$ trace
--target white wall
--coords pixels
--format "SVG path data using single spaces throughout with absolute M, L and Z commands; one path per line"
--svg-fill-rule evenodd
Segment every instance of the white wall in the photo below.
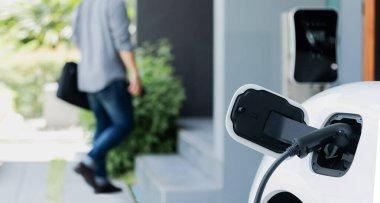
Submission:
M 339 12 L 340 16 L 339 20 L 340 42 L 338 50 L 339 51 L 338 58 L 339 67 L 338 78 L 338 84 L 360 81 L 362 80 L 363 70 L 362 62 L 363 33 L 363 17 L 362 0 L 348 1 L 340 0 Z

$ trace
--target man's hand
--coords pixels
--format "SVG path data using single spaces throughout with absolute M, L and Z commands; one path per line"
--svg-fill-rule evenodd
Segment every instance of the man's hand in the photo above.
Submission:
M 132 75 L 129 79 L 130 84 L 129 85 L 128 89 L 129 93 L 133 95 L 134 96 L 140 96 L 142 92 L 142 89 L 140 79 L 138 76 L 139 75 Z
M 119 53 L 122 60 L 128 71 L 129 79 L 130 85 L 129 83 L 128 91 L 134 96 L 141 96 L 142 92 L 142 88 L 140 80 L 135 61 L 134 54 L 132 51 L 122 51 Z

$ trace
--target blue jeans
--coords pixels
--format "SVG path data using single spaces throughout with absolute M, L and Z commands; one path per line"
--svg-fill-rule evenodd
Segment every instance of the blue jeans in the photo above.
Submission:
M 131 100 L 131 96 L 127 90 L 127 83 L 124 81 L 114 81 L 101 91 L 94 93 L 89 93 L 88 96 L 89 102 L 96 119 L 96 129 L 93 140 L 93 147 L 88 155 L 95 161 L 95 175 L 99 177 L 107 177 L 106 164 L 106 156 L 110 149 L 120 144 L 133 129 L 133 109 Z

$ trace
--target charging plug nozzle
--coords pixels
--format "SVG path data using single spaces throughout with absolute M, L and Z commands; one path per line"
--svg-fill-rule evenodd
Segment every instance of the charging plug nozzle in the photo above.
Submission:
M 321 129 L 316 130 L 307 135 L 296 138 L 293 139 L 293 145 L 297 145 L 299 150 L 297 155 L 301 158 L 305 157 L 309 153 L 314 151 L 318 149 L 324 145 L 330 142 L 336 143 L 341 147 L 343 147 L 349 143 L 350 137 L 352 133 L 352 129 L 348 124 L 342 123 L 338 123 L 327 126 Z

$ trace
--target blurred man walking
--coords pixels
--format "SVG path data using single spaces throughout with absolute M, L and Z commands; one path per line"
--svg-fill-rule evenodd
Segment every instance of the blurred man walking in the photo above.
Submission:
M 133 128 L 133 109 L 131 101 L 131 95 L 136 96 L 141 94 L 141 87 L 140 80 L 135 61 L 133 51 L 133 47 L 130 41 L 130 35 L 128 31 L 129 23 L 125 3 L 121 0 L 83 0 L 76 10 L 75 20 L 73 22 L 74 33 L 73 34 L 73 41 L 77 45 L 81 52 L 81 60 L 78 67 L 78 86 L 80 90 L 88 93 L 88 98 L 92 112 L 94 113 L 96 120 L 96 130 L 94 136 L 92 149 L 82 161 L 76 166 L 74 170 L 83 177 L 88 184 L 94 188 L 95 193 L 110 193 L 122 191 L 121 189 L 113 185 L 108 178 L 106 168 L 106 158 L 108 151 L 123 141 Z M 129 82 L 125 79 L 128 71 Z

